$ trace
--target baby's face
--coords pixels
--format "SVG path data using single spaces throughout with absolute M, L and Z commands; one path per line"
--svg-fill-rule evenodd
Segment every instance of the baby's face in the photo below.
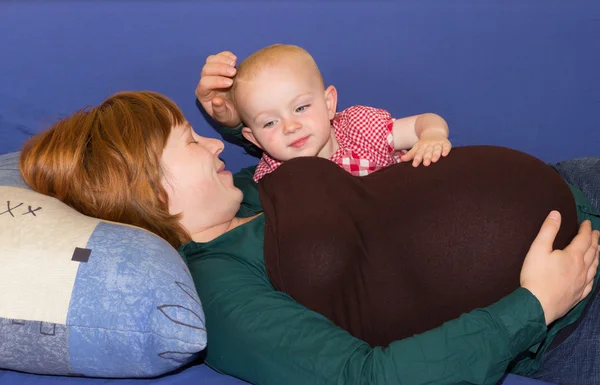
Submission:
M 285 65 L 271 65 L 249 80 L 242 80 L 236 85 L 235 98 L 237 107 L 247 128 L 244 133 L 245 137 L 260 147 L 272 157 L 280 161 L 284 161 L 301 156 L 314 156 L 329 157 L 330 142 L 333 138 L 330 121 L 335 116 L 336 100 L 335 88 L 331 87 L 325 90 L 319 76 L 315 75 L 315 71 L 298 64 L 285 63 Z

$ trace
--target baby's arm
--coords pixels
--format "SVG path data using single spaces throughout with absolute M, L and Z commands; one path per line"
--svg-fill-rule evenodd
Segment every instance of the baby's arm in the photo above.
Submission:
M 422 161 L 424 166 L 437 162 L 441 156 L 447 156 L 451 149 L 451 144 L 448 138 L 449 131 L 447 123 L 441 116 L 431 113 L 427 113 L 394 120 L 393 128 L 394 146 L 396 150 L 412 149 L 400 158 L 403 162 L 413 160 L 413 166 L 418 166 Z

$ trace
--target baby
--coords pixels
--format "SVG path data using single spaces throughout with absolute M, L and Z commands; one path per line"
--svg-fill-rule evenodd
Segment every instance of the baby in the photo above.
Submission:
M 448 139 L 448 126 L 445 120 L 438 115 L 428 113 L 394 120 L 387 111 L 363 106 L 354 106 L 336 114 L 337 92 L 334 86 L 325 87 L 321 74 L 312 56 L 301 47 L 277 44 L 262 49 L 252 54 L 238 66 L 232 89 L 232 98 L 237 111 L 244 124 L 242 131 L 244 137 L 264 151 L 254 176 L 255 182 L 274 170 L 283 162 L 297 157 L 314 156 L 330 159 L 352 174 L 362 176 L 397 162 L 412 160 L 415 167 L 422 163 L 426 166 L 439 160 L 441 156 L 447 156 L 451 149 L 451 144 Z

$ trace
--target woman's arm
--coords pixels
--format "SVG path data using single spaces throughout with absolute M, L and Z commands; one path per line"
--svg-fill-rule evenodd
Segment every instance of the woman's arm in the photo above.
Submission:
M 373 347 L 353 337 L 322 316 L 305 308 L 283 293 L 274 290 L 261 267 L 248 265 L 242 261 L 223 256 L 192 261 L 190 265 L 204 308 L 208 333 L 207 363 L 216 369 L 256 384 L 411 384 L 452 384 L 464 381 L 475 384 L 495 384 L 504 373 L 509 363 L 519 353 L 542 340 L 546 331 L 543 311 L 535 297 L 526 289 L 519 289 L 490 307 L 474 311 L 431 331 L 391 344 L 387 348 Z
M 590 292 L 597 263 L 598 232 L 592 234 L 589 222 L 583 222 L 579 234 L 565 250 L 551 250 L 560 222 L 548 217 L 527 256 L 521 283 L 530 289 L 521 288 L 489 307 L 473 311 L 428 332 L 393 343 L 384 348 L 372 347 L 337 327 L 326 318 L 301 306 L 285 294 L 274 290 L 267 277 L 261 251 L 264 221 L 259 217 L 247 225 L 253 225 L 244 232 L 238 232 L 222 243 L 220 250 L 186 249 L 186 258 L 204 307 L 208 336 L 207 363 L 216 369 L 257 384 L 451 384 L 465 382 L 476 384 L 494 384 L 504 373 L 509 363 L 520 353 L 541 341 L 546 333 L 546 324 L 567 311 Z M 545 279 L 539 280 L 536 274 L 528 274 L 544 265 L 545 261 L 559 269 L 542 269 Z M 551 318 L 545 320 L 545 313 L 533 292 L 542 293 Z M 247 245 L 258 245 L 259 250 L 254 246 L 251 251 Z
M 224 139 L 234 143 L 243 147 L 248 154 L 260 158 L 263 151 L 245 139 L 241 133 L 242 123 L 233 101 L 231 94 L 231 88 L 236 71 L 235 66 L 238 58 L 232 53 L 228 51 L 223 51 L 218 54 L 208 56 L 206 62 L 201 71 L 201 77 L 196 88 L 195 93 L 197 99 L 208 115 L 212 117 L 219 124 L 218 130 Z

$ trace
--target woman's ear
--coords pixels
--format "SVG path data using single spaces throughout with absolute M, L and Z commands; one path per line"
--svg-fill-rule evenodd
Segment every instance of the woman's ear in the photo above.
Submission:
M 324 91 L 325 93 L 325 98 L 328 111 L 329 119 L 331 120 L 335 117 L 337 106 L 337 92 L 336 88 L 332 85 L 331 85 Z
M 262 150 L 264 150 L 260 144 L 258 142 L 249 127 L 243 127 L 242 130 L 242 134 L 246 140 L 247 139 L 250 142 L 254 144 L 254 145 Z

